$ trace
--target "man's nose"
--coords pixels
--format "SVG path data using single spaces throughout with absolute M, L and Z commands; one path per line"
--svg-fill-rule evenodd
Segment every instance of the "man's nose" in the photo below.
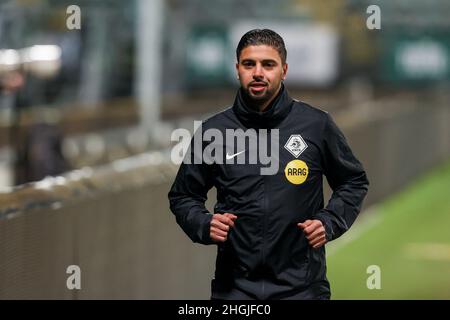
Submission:
M 264 76 L 263 73 L 263 69 L 261 65 L 257 64 L 254 69 L 253 77 L 256 78 L 262 78 Z

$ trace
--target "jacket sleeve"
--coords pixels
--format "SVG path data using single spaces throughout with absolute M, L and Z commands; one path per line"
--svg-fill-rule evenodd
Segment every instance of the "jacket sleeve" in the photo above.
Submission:
M 213 184 L 212 166 L 205 163 L 196 164 L 194 160 L 194 143 L 194 139 L 192 139 L 191 144 L 186 154 L 186 157 L 190 156 L 191 161 L 186 161 L 186 158 L 180 166 L 174 182 L 168 194 L 171 210 L 175 216 L 177 222 L 183 230 L 193 242 L 204 244 L 206 245 L 215 243 L 210 237 L 209 231 L 212 215 L 205 206 L 208 191 L 212 188 Z
M 326 207 L 315 214 L 314 218 L 321 220 L 325 227 L 327 240 L 331 241 L 339 237 L 349 229 L 357 217 L 361 209 L 363 201 L 367 193 L 369 182 L 362 165 L 353 154 L 342 132 L 337 126 L 329 114 L 327 114 L 327 120 L 324 128 L 323 143 L 323 157 L 324 173 L 330 186 L 333 191 L 332 195 Z

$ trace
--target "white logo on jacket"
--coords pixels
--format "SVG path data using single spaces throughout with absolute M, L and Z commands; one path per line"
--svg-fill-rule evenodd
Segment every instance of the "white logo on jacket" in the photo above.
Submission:
M 297 159 L 299 155 L 305 151 L 308 146 L 300 134 L 295 134 L 290 136 L 286 143 L 284 147 Z
M 237 153 L 233 154 L 229 154 L 227 151 L 226 155 L 226 160 L 230 160 L 246 151 L 244 150 L 242 151 L 241 151 Z

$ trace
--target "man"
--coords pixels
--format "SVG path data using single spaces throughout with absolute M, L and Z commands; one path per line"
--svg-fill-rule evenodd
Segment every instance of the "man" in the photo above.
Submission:
M 225 133 L 229 129 L 246 131 L 258 129 L 258 139 L 263 138 L 264 134 L 277 136 L 279 142 L 276 154 L 279 169 L 273 174 L 261 174 L 262 164 L 229 164 L 230 158 L 246 155 L 248 160 L 255 150 L 251 148 L 230 150 L 229 141 L 215 143 L 226 155 L 227 161 L 196 161 L 182 164 L 169 194 L 170 205 L 178 223 L 194 242 L 218 245 L 215 276 L 211 285 L 211 299 L 330 299 L 330 290 L 326 275 L 326 268 L 324 244 L 338 237 L 348 230 L 358 215 L 368 187 L 368 181 L 362 166 L 352 153 L 343 135 L 328 114 L 307 104 L 290 98 L 283 82 L 287 74 L 286 51 L 283 39 L 275 31 L 255 29 L 245 34 L 238 43 L 236 69 L 241 86 L 232 106 L 205 121 L 195 135 L 200 136 L 210 128 Z M 204 206 L 208 190 L 214 186 L 217 190 L 217 202 L 212 215 Z M 334 192 L 328 204 L 324 209 L 322 178 L 323 173 Z M 201 147 L 202 151 L 214 142 L 203 141 Z M 195 148 L 192 143 L 189 153 L 194 153 Z M 270 139 L 272 146 L 276 140 Z

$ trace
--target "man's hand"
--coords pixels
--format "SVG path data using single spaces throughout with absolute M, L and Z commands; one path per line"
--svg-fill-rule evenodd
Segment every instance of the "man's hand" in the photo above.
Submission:
M 307 239 L 308 239 L 310 245 L 315 249 L 320 247 L 326 243 L 327 242 L 326 237 L 326 232 L 324 227 L 321 221 L 319 220 L 306 220 L 306 221 L 302 223 L 298 223 L 297 226 L 302 229 L 305 234 Z
M 230 228 L 234 226 L 234 222 L 238 217 L 230 213 L 225 213 L 223 214 L 214 214 L 210 226 L 210 236 L 213 241 L 220 242 L 226 242 Z

